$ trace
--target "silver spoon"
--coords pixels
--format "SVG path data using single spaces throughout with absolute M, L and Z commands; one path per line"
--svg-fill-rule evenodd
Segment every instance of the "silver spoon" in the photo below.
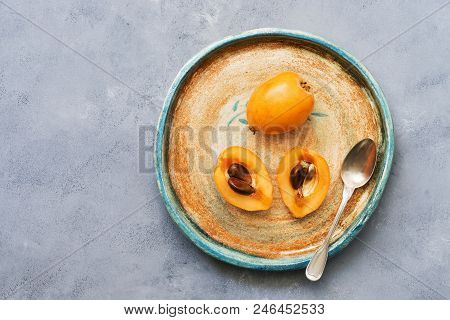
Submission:
M 372 175 L 375 167 L 377 154 L 376 146 L 373 140 L 369 139 L 364 139 L 356 144 L 347 155 L 344 160 L 341 171 L 341 177 L 344 183 L 343 197 L 340 205 L 332 225 L 327 235 L 319 249 L 315 252 L 306 269 L 306 277 L 312 281 L 316 281 L 320 279 L 323 273 L 327 260 L 329 243 L 346 205 L 353 193 L 355 189 L 364 185 L 368 182 Z

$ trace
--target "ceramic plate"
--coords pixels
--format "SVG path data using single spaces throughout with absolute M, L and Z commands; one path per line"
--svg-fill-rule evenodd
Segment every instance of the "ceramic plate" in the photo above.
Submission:
M 389 110 L 381 89 L 364 66 L 348 53 L 323 39 L 303 32 L 274 29 L 261 29 L 226 38 L 207 47 L 191 59 L 178 74 L 169 91 L 160 117 L 155 148 L 155 164 L 159 187 L 169 213 L 177 224 L 190 239 L 205 252 L 225 262 L 244 267 L 269 270 L 285 270 L 305 267 L 314 251 L 326 234 L 340 202 L 343 186 L 339 173 L 342 161 L 353 145 L 363 138 L 372 138 L 378 146 L 378 161 L 374 175 L 369 183 L 356 191 L 349 203 L 334 235 L 329 254 L 334 255 L 345 247 L 359 232 L 378 204 L 388 177 L 392 161 L 394 147 L 392 122 Z M 260 133 L 255 134 L 248 129 L 245 113 L 247 102 L 252 91 L 257 85 L 280 72 L 289 70 L 299 73 L 310 85 L 315 98 L 314 112 L 306 123 L 297 130 L 278 136 L 265 136 Z M 227 204 L 217 192 L 212 176 L 218 153 L 230 145 L 239 145 L 247 148 L 259 155 L 273 178 L 274 198 L 272 207 L 267 211 L 247 212 Z M 275 177 L 278 164 L 285 152 L 294 146 L 301 146 L 321 153 L 329 164 L 331 176 L 330 188 L 326 199 L 319 209 L 304 218 L 294 219 L 282 201 Z

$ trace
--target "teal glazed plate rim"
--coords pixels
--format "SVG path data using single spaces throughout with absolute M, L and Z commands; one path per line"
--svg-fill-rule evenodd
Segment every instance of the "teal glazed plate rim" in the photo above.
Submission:
M 210 45 L 202 50 L 188 61 L 182 68 L 171 85 L 164 103 L 157 128 L 155 146 L 154 161 L 158 186 L 164 202 L 171 217 L 186 235 L 191 240 L 204 252 L 222 261 L 241 267 L 264 270 L 288 270 L 305 268 L 313 254 L 311 253 L 296 257 L 277 258 L 273 259 L 260 257 L 241 252 L 226 246 L 212 239 L 195 224 L 185 213 L 172 187 L 168 172 L 167 153 L 170 116 L 178 93 L 187 78 L 205 59 L 218 50 L 241 41 L 259 38 L 272 37 L 304 41 L 311 43 L 322 48 L 343 61 L 364 80 L 379 109 L 382 131 L 384 139 L 383 152 L 382 160 L 377 164 L 380 168 L 374 188 L 366 205 L 359 215 L 338 239 L 329 247 L 329 257 L 333 256 L 347 246 L 354 237 L 358 234 L 377 206 L 379 202 L 388 179 L 392 163 L 394 150 L 394 139 L 392 118 L 385 98 L 380 87 L 366 68 L 351 54 L 322 38 L 305 32 L 290 30 L 269 28 L 253 30 L 225 38 Z

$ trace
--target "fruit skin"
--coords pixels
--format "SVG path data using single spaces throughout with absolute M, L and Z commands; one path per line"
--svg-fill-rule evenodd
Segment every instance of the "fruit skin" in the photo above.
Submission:
M 272 203 L 273 197 L 273 188 L 270 176 L 266 168 L 260 158 L 253 152 L 245 148 L 237 146 L 232 146 L 222 151 L 218 158 L 214 173 L 214 180 L 221 196 L 229 203 L 237 207 L 247 211 L 256 211 L 269 209 Z M 244 195 L 236 193 L 228 184 L 226 173 L 228 169 L 233 163 L 242 163 L 250 172 L 254 181 L 254 185 L 256 192 L 250 195 Z
M 326 161 L 321 155 L 316 152 L 299 147 L 294 147 L 285 154 L 279 165 L 277 175 L 277 180 L 283 201 L 289 209 L 292 215 L 297 218 L 303 217 L 318 209 L 325 199 L 330 185 L 330 173 L 328 165 Z M 318 182 L 314 190 L 309 196 L 301 198 L 297 197 L 297 191 L 292 187 L 290 179 L 290 171 L 302 160 L 312 163 L 316 166 Z
M 279 74 L 258 86 L 251 95 L 247 107 L 247 119 L 249 126 L 252 130 L 261 131 L 267 134 L 280 134 L 294 129 L 301 125 L 306 121 L 313 110 L 314 104 L 314 96 L 301 86 L 301 82 L 304 83 L 298 74 L 290 71 L 286 71 Z M 304 85 L 307 89 L 310 86 Z

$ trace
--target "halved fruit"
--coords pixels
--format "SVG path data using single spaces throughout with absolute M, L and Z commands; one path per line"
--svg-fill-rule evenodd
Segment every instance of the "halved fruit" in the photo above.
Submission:
M 321 155 L 316 152 L 299 147 L 294 147 L 285 154 L 278 167 L 277 179 L 283 201 L 289 209 L 293 216 L 299 218 L 303 217 L 318 209 L 327 196 L 330 183 L 330 174 L 328 165 L 326 161 Z
M 237 146 L 233 146 L 226 149 L 219 155 L 214 173 L 214 180 L 218 190 L 222 197 L 229 203 L 239 208 L 249 211 L 265 210 L 271 207 L 273 198 L 272 194 L 273 190 L 271 179 L 264 165 L 259 157 L 251 151 L 245 148 Z

